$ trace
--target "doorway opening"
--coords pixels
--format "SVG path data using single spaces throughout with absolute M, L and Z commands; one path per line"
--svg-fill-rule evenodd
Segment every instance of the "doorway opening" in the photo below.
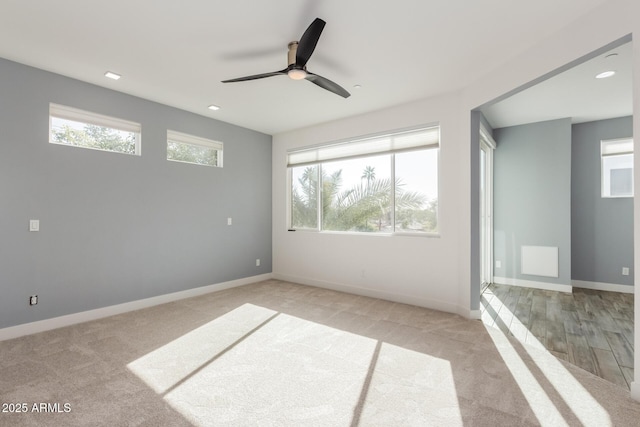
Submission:
M 528 85 L 477 109 L 498 144 L 495 153 L 483 144 L 482 137 L 474 143 L 477 185 L 478 239 L 476 258 L 482 320 L 527 344 L 547 349 L 556 356 L 625 388 L 632 386 L 634 369 L 634 337 L 633 276 L 627 265 L 633 266 L 633 204 L 620 198 L 605 198 L 601 193 L 601 173 L 602 141 L 630 138 L 633 128 L 631 54 L 631 37 L 625 37 L 610 44 Z M 555 274 L 547 274 L 545 269 L 530 269 L 532 252 L 538 265 L 550 266 L 547 249 L 556 249 L 553 259 L 558 267 Z M 597 79 L 600 68 L 615 68 L 618 72 L 607 80 Z M 487 171 L 493 168 L 495 159 L 495 176 L 487 177 Z M 495 201 L 495 215 L 486 205 Z M 495 192 L 487 183 L 495 178 Z

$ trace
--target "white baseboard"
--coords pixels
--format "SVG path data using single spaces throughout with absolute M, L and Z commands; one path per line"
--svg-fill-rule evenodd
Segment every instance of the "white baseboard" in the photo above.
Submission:
M 635 293 L 633 285 L 623 285 L 615 284 L 600 282 L 582 281 L 578 280 L 572 280 L 572 285 L 573 287 L 589 289 L 596 290 L 616 292 L 625 293 Z
M 474 313 L 467 308 L 461 307 L 457 305 L 442 301 L 401 294 L 351 285 L 288 275 L 279 273 L 273 273 L 273 278 L 280 280 L 338 291 L 353 294 L 407 304 L 460 315 L 463 317 L 471 319 Z
M 563 292 L 572 293 L 572 285 L 551 283 L 534 281 L 512 278 L 498 277 L 494 277 L 494 283 L 515 286 L 530 288 Z
M 630 384 L 630 397 L 634 400 L 640 402 L 640 382 L 634 381 Z
M 272 278 L 272 273 L 259 275 L 215 284 L 162 295 L 115 305 L 62 316 L 0 329 L 0 341 L 16 338 L 22 336 L 46 331 L 106 317 L 162 304 L 232 288 L 270 279 Z
M 468 318 L 471 320 L 480 320 L 481 318 L 481 311 L 479 310 L 469 310 L 468 312 L 468 316 L 463 316 Z

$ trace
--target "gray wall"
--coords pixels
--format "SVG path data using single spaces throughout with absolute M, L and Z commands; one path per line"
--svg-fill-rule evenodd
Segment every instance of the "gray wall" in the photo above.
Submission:
M 633 198 L 601 198 L 601 187 L 600 140 L 632 137 L 632 117 L 619 118 L 585 123 L 573 125 L 572 142 L 572 278 L 576 280 L 626 285 L 633 285 Z M 630 271 L 629 277 L 621 275 L 622 267 L 629 267 Z
M 0 232 L 0 328 L 222 282 L 271 272 L 271 136 L 4 60 L 0 59 Z M 142 123 L 142 157 L 48 144 L 48 110 L 50 101 Z M 213 168 L 166 161 L 166 129 L 171 129 L 224 142 L 224 168 Z M 28 219 L 40 219 L 40 232 L 28 232 Z M 39 304 L 29 308 L 27 297 L 32 294 L 39 294 Z M 227 217 L 233 217 L 233 226 L 226 226 Z M 255 258 L 261 258 L 261 267 L 255 267 Z
M 494 268 L 494 275 L 499 277 L 569 285 L 571 281 L 571 135 L 571 119 L 561 119 L 552 121 L 495 129 L 493 134 L 498 146 L 494 153 L 494 260 L 502 262 L 502 268 Z M 521 248 L 523 245 L 559 247 L 559 278 L 521 274 Z

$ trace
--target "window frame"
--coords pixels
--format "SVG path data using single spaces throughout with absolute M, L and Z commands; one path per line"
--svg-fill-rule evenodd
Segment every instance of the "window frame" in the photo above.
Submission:
M 602 199 L 633 198 L 635 190 L 634 181 L 633 177 L 635 172 L 633 167 L 634 145 L 633 137 L 626 137 L 624 138 L 619 138 L 603 140 L 600 141 L 600 161 L 601 171 L 600 175 L 601 179 L 601 190 L 600 194 Z M 607 158 L 620 157 L 623 156 L 631 156 L 631 194 L 617 195 L 611 195 L 611 178 L 606 179 L 605 172 L 605 162 Z M 624 147 L 624 144 L 629 144 L 630 142 L 632 148 Z M 605 182 L 609 182 L 609 188 L 606 189 Z M 619 148 L 615 148 L 616 144 L 620 146 Z M 609 172 L 613 169 L 607 169 Z M 614 145 L 613 149 L 609 148 Z
M 223 142 L 210 139 L 185 133 L 168 129 L 167 132 L 166 149 L 167 161 L 190 164 L 201 166 L 223 168 L 223 160 L 224 144 Z M 168 147 L 170 142 L 196 147 L 200 147 L 217 150 L 216 159 L 216 165 L 199 163 L 182 160 L 172 159 L 169 158 L 169 152 Z
M 49 103 L 49 143 L 57 145 L 77 148 L 81 148 L 113 153 L 131 155 L 141 156 L 141 141 L 142 127 L 140 123 L 131 121 L 64 105 L 53 103 Z M 54 141 L 52 137 L 53 125 L 54 118 L 71 121 L 87 125 L 92 125 L 118 131 L 133 133 L 135 138 L 134 143 L 134 153 L 86 146 L 69 144 L 61 142 Z
M 440 237 L 441 233 L 440 226 L 440 166 L 441 128 L 438 122 L 426 125 L 370 135 L 364 137 L 352 138 L 330 143 L 320 144 L 288 150 L 286 156 L 286 183 L 287 187 L 286 200 L 286 223 L 288 231 L 297 231 L 313 233 L 332 234 L 387 237 L 396 236 Z M 393 232 L 379 232 L 324 230 L 322 226 L 324 218 L 322 216 L 322 197 L 320 196 L 317 205 L 317 228 L 297 228 L 293 226 L 293 199 L 292 195 L 293 173 L 293 167 L 317 165 L 317 194 L 321 194 L 322 188 L 322 165 L 335 161 L 372 157 L 389 154 L 391 181 L 391 221 Z M 437 181 L 437 198 L 438 204 L 435 212 L 437 225 L 435 231 L 402 231 L 396 230 L 396 190 L 395 186 L 396 168 L 395 154 L 402 153 L 432 150 L 436 149 Z M 437 142 L 408 148 L 394 149 L 386 151 L 376 151 L 365 154 L 352 155 L 324 160 L 313 160 L 291 165 L 289 160 L 292 153 L 297 154 L 309 150 L 320 150 L 325 147 L 333 147 L 380 138 L 400 136 L 404 134 L 415 133 L 431 130 L 437 131 Z

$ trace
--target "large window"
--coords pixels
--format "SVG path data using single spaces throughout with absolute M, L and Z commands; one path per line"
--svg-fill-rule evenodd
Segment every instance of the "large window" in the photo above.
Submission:
M 439 126 L 431 127 L 292 151 L 288 153 L 290 188 L 289 206 L 290 210 L 289 228 L 325 231 L 380 233 L 411 233 L 424 234 L 437 233 Z
M 223 143 L 195 136 L 174 131 L 168 129 L 167 134 L 167 160 L 189 163 L 208 166 L 222 167 Z
M 141 131 L 141 125 L 138 123 L 86 111 L 66 106 L 50 103 L 50 125 L 49 142 L 56 144 L 136 155 L 140 155 Z
M 605 140 L 601 141 L 601 145 L 602 197 L 606 198 L 627 197 L 633 197 L 634 192 L 633 183 L 633 140 L 628 138 L 627 139 Z

